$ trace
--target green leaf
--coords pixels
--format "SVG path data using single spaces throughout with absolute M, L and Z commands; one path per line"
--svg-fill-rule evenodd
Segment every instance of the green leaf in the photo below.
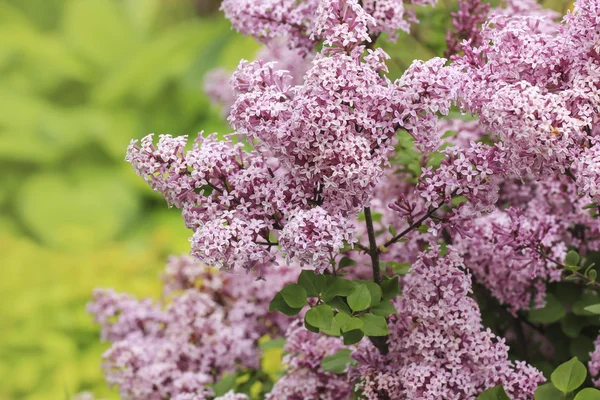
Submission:
M 576 252 L 572 250 L 570 250 L 567 254 L 564 261 L 566 266 L 576 266 L 579 264 L 580 258 L 579 254 Z
M 531 310 L 529 313 L 529 320 L 533 322 L 544 323 L 552 323 L 557 321 L 564 317 L 566 313 L 564 306 L 551 294 L 547 294 L 546 299 L 546 305 L 542 308 Z
M 285 344 L 285 338 L 279 337 L 281 338 L 270 339 L 260 344 L 260 349 L 263 351 L 271 349 L 282 349 Z
M 318 333 L 317 334 L 321 331 L 320 330 L 319 328 L 312 325 L 307 322 L 305 318 L 304 324 L 306 329 L 314 333 Z
M 427 233 L 429 228 L 426 224 L 421 224 L 423 225 L 421 225 L 416 229 L 421 233 Z
M 357 329 L 359 329 L 359 330 L 363 327 L 364 323 L 363 321 L 356 317 L 353 317 L 348 320 L 342 326 L 342 332 L 345 332 Z
M 404 262 L 402 263 L 389 261 L 391 262 L 387 262 L 387 265 L 393 270 L 395 274 L 400 275 L 405 275 L 410 272 L 411 263 L 409 262 Z
M 381 284 L 382 292 L 382 300 L 389 300 L 393 299 L 401 294 L 398 280 L 398 276 L 394 276 L 392 279 L 386 280 Z
M 572 314 L 567 314 L 564 318 L 560 320 L 561 328 L 564 334 L 571 338 L 576 338 L 579 336 L 582 329 L 589 324 L 588 317 L 583 317 Z
M 304 288 L 308 297 L 317 297 L 321 294 L 325 287 L 326 281 L 326 276 L 321 274 L 317 274 L 311 270 L 303 270 L 300 274 L 298 279 L 298 283 Z
M 583 308 L 584 310 L 594 314 L 600 314 L 600 303 L 598 304 L 591 305 Z
M 234 389 L 236 385 L 236 379 L 239 374 L 226 374 L 217 382 L 212 386 L 215 395 L 220 396 L 225 395 L 229 391 Z
M 275 296 L 269 305 L 269 311 L 272 312 L 277 310 L 288 316 L 294 316 L 298 314 L 302 309 L 302 307 L 298 308 L 294 308 L 290 307 L 284 299 L 280 292 L 275 295 Z
M 372 281 L 366 281 L 364 283 L 369 291 L 371 298 L 371 300 L 369 306 L 372 306 L 379 303 L 381 301 L 382 295 L 382 288 L 376 283 Z
M 502 385 L 499 385 L 494 387 L 487 389 L 477 396 L 476 400 L 511 400 L 506 393 Z
M 386 317 L 392 314 L 393 314 L 397 313 L 397 311 L 392 303 L 388 300 L 385 300 L 371 307 L 370 311 L 375 315 L 383 317 Z
M 68 7 L 63 21 L 65 35 L 72 47 L 88 60 L 100 66 L 105 67 L 111 65 L 121 57 L 126 56 L 128 51 L 133 48 L 135 36 L 125 17 L 124 11 L 118 2 L 102 0 L 79 0 L 72 2 L 68 2 Z
M 588 337 L 583 335 L 578 337 L 571 340 L 569 346 L 569 350 L 572 356 L 577 357 L 581 362 L 585 362 L 589 361 L 590 357 L 590 353 L 594 350 L 594 344 L 592 340 Z
M 370 306 L 371 302 L 371 297 L 370 292 L 366 284 L 360 284 L 352 289 L 351 293 L 348 295 L 347 300 L 350 307 L 354 312 L 362 311 L 366 309 Z
M 356 261 L 347 257 L 342 257 L 344 258 L 340 259 L 338 266 L 338 269 L 341 269 L 355 265 L 356 265 Z
M 338 320 L 334 317 L 332 320 L 330 328 L 326 329 L 322 329 L 322 333 L 332 336 L 340 336 L 341 334 L 341 325 Z M 348 314 L 339 313 L 336 315 L 342 315 L 348 317 Z
M 363 323 L 362 331 L 368 336 L 386 336 L 389 332 L 386 319 L 382 317 L 371 314 L 366 314 L 360 317 Z
M 339 297 L 341 296 L 337 296 L 332 299 L 326 302 L 326 303 L 335 308 L 339 311 L 348 315 L 352 314 L 352 311 L 346 303 L 344 299 L 345 298 Z
M 341 326 L 339 327 L 344 327 L 347 322 L 351 319 L 351 316 L 347 314 L 341 313 L 337 313 L 334 318 L 334 320 Z
M 535 392 L 534 397 L 535 400 L 564 400 L 564 394 L 559 390 L 551 383 L 547 383 L 538 387 Z
M 307 293 L 305 289 L 301 285 L 297 284 L 289 284 L 280 291 L 283 298 L 288 305 L 293 308 L 301 308 L 307 304 Z
M 344 345 L 351 345 L 356 343 L 360 341 L 364 336 L 364 335 L 363 331 L 359 329 L 354 329 L 356 330 L 352 330 L 345 332 L 342 333 Z
M 594 316 L 595 314 L 585 309 L 586 307 L 594 305 L 600 303 L 600 298 L 597 293 L 588 293 L 581 294 L 581 296 L 578 300 L 574 302 L 572 306 L 572 310 L 575 315 L 582 316 Z
M 318 328 L 325 330 L 330 329 L 334 317 L 333 312 L 330 306 L 325 304 L 321 304 L 308 310 L 305 316 L 305 320 L 311 325 Z
M 327 302 L 337 296 L 348 296 L 351 292 L 355 286 L 353 282 L 343 278 L 337 277 L 328 277 L 325 290 L 323 294 L 323 299 Z
M 322 361 L 321 366 L 324 371 L 332 372 L 338 374 L 342 374 L 348 364 L 350 364 L 353 360 L 350 356 L 352 352 L 350 349 L 342 349 L 330 356 L 324 357 Z
M 587 373 L 585 366 L 575 357 L 557 367 L 551 375 L 551 380 L 555 387 L 566 394 L 578 388 L 585 380 Z
M 574 400 L 600 400 L 600 391 L 596 389 L 592 388 L 583 388 L 577 395 Z
M 393 225 L 389 225 L 388 228 L 389 233 L 394 237 L 397 235 L 397 232 Z

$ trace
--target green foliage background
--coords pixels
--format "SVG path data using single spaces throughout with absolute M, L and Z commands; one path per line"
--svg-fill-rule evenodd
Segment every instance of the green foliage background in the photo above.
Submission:
M 233 69 L 241 58 L 252 59 L 258 47 L 252 40 L 235 34 L 220 13 L 202 16 L 210 2 L 205 0 L 0 0 L 0 383 L 0 400 L 32 400 L 65 399 L 85 389 L 107 399 L 119 398 L 115 390 L 110 390 L 101 377 L 100 356 L 106 345 L 99 342 L 99 331 L 84 309 L 94 287 L 112 287 L 141 296 L 161 296 L 157 277 L 169 254 L 187 252 L 187 234 L 177 212 L 168 212 L 166 205 L 131 170 L 123 160 L 128 141 L 150 133 L 193 134 L 200 131 L 227 133 L 229 129 L 217 110 L 211 108 L 202 88 L 203 75 L 215 65 Z M 443 53 L 445 32 L 453 6 L 441 1 L 436 10 L 418 10 L 421 22 L 411 36 L 402 35 L 398 43 L 384 46 L 392 54 L 391 76 L 398 76 L 415 58 L 426 59 Z M 264 369 L 277 370 L 276 364 Z
M 252 58 L 257 48 L 253 41 L 236 35 L 221 15 L 201 17 L 196 3 L 184 0 L 0 0 L 0 383 L 0 400 L 66 399 L 83 390 L 93 391 L 98 397 L 117 399 L 116 390 L 109 390 L 101 375 L 100 355 L 106 347 L 85 308 L 94 287 L 111 287 L 141 295 L 161 296 L 157 277 L 169 254 L 187 252 L 187 234 L 177 212 L 168 212 L 167 207 L 131 170 L 123 160 L 129 140 L 150 133 L 192 134 L 201 130 L 228 132 L 218 110 L 211 109 L 201 87 L 204 73 L 218 64 L 233 69 L 242 57 Z

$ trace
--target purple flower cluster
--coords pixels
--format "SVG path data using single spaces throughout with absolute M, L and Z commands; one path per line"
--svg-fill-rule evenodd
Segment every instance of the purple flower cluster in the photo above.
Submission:
M 463 271 L 463 261 L 454 249 L 450 248 L 445 258 L 440 258 L 436 249 L 421 255 L 413 265 L 413 273 L 407 277 L 403 295 L 396 302 L 398 314 L 390 318 L 389 354 L 384 356 L 373 347 L 365 342 L 353 354 L 359 365 L 349 374 L 359 382 L 357 387 L 367 399 L 378 400 L 383 398 L 396 399 L 433 400 L 441 399 L 456 400 L 475 399 L 484 389 L 502 384 L 513 400 L 525 400 L 531 398 L 538 384 L 544 381 L 542 374 L 534 368 L 522 362 L 513 363 L 508 358 L 508 349 L 503 340 L 482 326 L 478 305 L 470 296 L 471 284 L 469 275 Z
M 344 347 L 340 338 L 338 338 L 315 334 L 305 329 L 300 321 L 291 325 L 286 334 L 285 354 L 283 361 L 285 368 L 284 374 L 276 383 L 272 391 L 267 395 L 266 400 L 349 400 L 352 393 L 352 386 L 343 375 L 323 371 L 321 364 L 324 357 L 332 355 Z
M 171 300 L 159 304 L 149 299 L 137 300 L 130 295 L 107 290 L 96 290 L 88 309 L 102 327 L 102 338 L 113 343 L 103 356 L 106 379 L 109 384 L 118 385 L 123 398 L 135 400 L 161 399 L 203 399 L 212 393 L 208 386 L 216 381 L 225 373 L 232 373 L 243 368 L 257 368 L 259 364 L 258 339 L 265 334 L 280 334 L 288 328 L 289 318 L 268 311 L 268 304 L 276 292 L 296 277 L 295 271 L 282 268 L 272 268 L 273 277 L 268 285 L 251 275 L 219 274 L 216 270 L 194 262 L 188 257 L 172 258 L 169 262 L 165 275 L 165 297 Z M 230 395 L 226 399 L 239 399 Z
M 395 40 L 399 31 L 409 32 L 411 22 L 418 22 L 408 2 L 397 0 L 367 0 L 363 1 L 351 0 L 322 1 L 314 0 L 224 0 L 221 7 L 227 17 L 239 32 L 252 36 L 264 43 L 269 44 L 276 38 L 285 37 L 290 48 L 299 50 L 302 54 L 310 53 L 321 40 L 328 42 L 331 31 L 323 30 L 325 24 L 337 26 L 335 35 L 344 35 L 351 41 L 359 36 L 364 37 L 367 28 L 371 36 L 376 36 L 386 32 L 391 40 Z M 411 0 L 410 4 L 418 6 L 435 5 L 436 0 Z M 354 17 L 365 13 L 369 16 L 362 21 L 358 29 Z

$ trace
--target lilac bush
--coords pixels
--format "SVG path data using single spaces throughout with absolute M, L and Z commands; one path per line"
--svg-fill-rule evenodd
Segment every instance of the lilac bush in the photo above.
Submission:
M 594 398 L 600 394 L 589 386 L 600 383 L 598 337 L 600 305 L 594 260 L 600 258 L 600 1 L 578 0 L 564 18 L 532 1 L 508 1 L 499 8 L 478 0 L 460 0 L 447 31 L 445 57 L 415 61 L 396 79 L 387 68 L 391 57 L 380 45 L 385 40 L 401 40 L 417 22 L 415 7 L 434 5 L 431 1 L 285 0 L 223 0 L 222 9 L 234 28 L 266 45 L 254 62 L 243 60 L 232 74 L 218 69 L 207 80 L 207 91 L 222 107 L 234 132 L 223 136 L 200 134 L 190 143 L 187 136 L 153 135 L 131 142 L 126 158 L 137 174 L 181 212 L 186 227 L 191 230 L 191 257 L 171 258 L 164 275 L 164 296 L 160 302 L 98 289 L 89 308 L 112 347 L 103 355 L 106 378 L 127 399 L 265 398 L 270 399 L 515 399 Z M 268 375 L 260 364 L 265 339 L 274 342 L 285 339 L 281 376 Z M 583 363 L 569 355 L 589 360 L 590 378 Z M 246 394 L 222 391 L 224 386 Z

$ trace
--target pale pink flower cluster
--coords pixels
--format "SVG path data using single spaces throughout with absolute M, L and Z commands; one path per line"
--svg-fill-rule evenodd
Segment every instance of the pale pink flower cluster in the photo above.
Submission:
M 461 75 L 440 59 L 414 63 L 400 79 L 393 83 L 385 77 L 387 54 L 381 49 L 365 51 L 364 43 L 368 37 L 367 26 L 372 19 L 358 3 L 350 0 L 346 2 L 323 2 L 316 12 L 315 30 L 327 38 L 325 47 L 314 59 L 301 85 L 292 86 L 294 77 L 271 62 L 241 62 L 231 81 L 237 98 L 231 109 L 229 120 L 236 133 L 250 141 L 256 150 L 248 151 L 230 137 L 218 142 L 214 136 L 199 137 L 192 149 L 185 151 L 186 138 L 161 135 L 157 145 L 153 144 L 152 135 L 130 145 L 127 158 L 137 172 L 172 205 L 182 209 L 186 226 L 195 232 L 191 238 L 192 254 L 205 263 L 231 269 L 240 268 L 261 270 L 274 262 L 280 244 L 282 252 L 302 263 L 312 260 L 316 269 L 323 270 L 345 244 L 354 242 L 352 224 L 344 220 L 353 218 L 371 199 L 374 188 L 381 179 L 393 148 L 396 129 L 405 128 L 414 136 L 419 147 L 428 151 L 435 150 L 439 144 L 438 115 L 447 113 L 458 93 L 455 82 Z M 301 225 L 304 237 L 290 239 L 290 234 L 298 234 Z
M 457 58 L 455 65 L 463 71 L 465 76 L 461 86 L 461 104 L 463 108 L 479 115 L 481 123 L 503 142 L 506 154 L 506 172 L 520 177 L 539 176 L 550 171 L 563 172 L 582 158 L 588 158 L 594 143 L 592 128 L 599 122 L 600 100 L 598 96 L 598 62 L 597 41 L 600 22 L 596 16 L 598 5 L 596 1 L 583 0 L 576 2 L 574 11 L 566 16 L 562 24 L 543 25 L 541 17 L 529 15 L 513 16 L 497 15 L 485 24 L 482 34 L 482 46 L 466 48 L 464 57 Z M 589 177 L 578 178 L 581 192 L 590 194 Z M 577 173 L 584 173 L 581 167 Z
M 298 50 L 304 54 L 311 52 L 320 40 L 329 41 L 328 35 L 332 32 L 323 31 L 323 17 L 340 16 L 338 20 L 330 19 L 330 23 L 337 23 L 337 34 L 346 35 L 349 41 L 365 35 L 367 27 L 370 35 L 377 36 L 386 32 L 391 40 L 396 40 L 399 31 L 409 32 L 411 22 L 417 22 L 414 11 L 407 2 L 399 0 L 367 0 L 360 2 L 352 0 L 321 1 L 317 0 L 224 0 L 221 7 L 235 29 L 244 34 L 251 35 L 261 42 L 269 44 L 274 38 L 287 37 L 289 47 Z M 364 9 L 368 15 L 365 26 L 357 28 L 353 15 L 364 13 L 357 8 Z M 412 0 L 411 4 L 416 6 L 435 5 L 436 0 Z M 319 11 L 319 6 L 332 12 L 327 16 Z
M 584 208 L 589 198 L 577 198 L 577 184 L 567 177 L 552 175 L 538 181 L 504 181 L 499 196 L 499 205 L 494 212 L 476 219 L 462 221 L 462 231 L 468 234 L 452 236 L 454 245 L 464 258 L 467 266 L 478 283 L 483 285 L 502 303 L 506 304 L 513 312 L 544 306 L 547 283 L 560 280 L 563 274 L 562 268 L 556 263 L 562 263 L 569 247 L 576 248 L 582 254 L 591 251 L 597 251 L 600 247 L 600 222 Z M 510 208 L 501 207 L 510 203 Z
M 590 359 L 588 363 L 588 368 L 590 375 L 593 379 L 593 382 L 595 386 L 600 388 L 600 336 L 598 336 L 594 342 L 594 350 L 590 354 Z
M 407 277 L 403 295 L 396 300 L 397 315 L 390 317 L 389 355 L 383 355 L 365 341 L 353 355 L 359 364 L 349 375 L 359 381 L 357 388 L 361 390 L 364 397 L 371 400 L 388 399 L 440 400 L 473 400 L 486 388 L 502 384 L 511 398 L 517 400 L 531 399 L 538 384 L 544 381 L 543 375 L 536 369 L 522 362 L 514 363 L 508 359 L 508 346 L 488 329 L 483 328 L 478 305 L 469 295 L 471 291 L 470 275 L 463 271 L 463 262 L 454 249 L 450 248 L 444 258 L 439 257 L 436 249 L 421 255 L 413 265 L 413 273 Z
M 286 334 L 286 344 L 284 348 L 286 354 L 283 359 L 285 373 L 277 382 L 265 399 L 270 400 L 349 400 L 352 393 L 352 386 L 347 380 L 345 376 L 323 371 L 321 364 L 324 357 L 332 355 L 344 347 L 340 338 L 332 337 L 321 334 L 312 333 L 304 328 L 301 321 L 292 324 Z
M 304 75 L 311 65 L 312 55 L 301 55 L 297 51 L 288 49 L 286 38 L 280 38 L 269 42 L 268 46 L 264 46 L 256 55 L 256 60 L 260 60 L 264 62 L 275 62 L 275 69 L 288 71 L 292 79 L 290 83 L 293 85 L 300 85 L 303 81 Z M 204 81 L 204 89 L 210 98 L 212 102 L 221 107 L 222 113 L 225 117 L 229 115 L 230 108 L 236 100 L 236 96 L 230 82 L 232 77 L 232 72 L 224 70 L 223 68 L 218 68 L 208 72 L 205 76 Z
M 268 313 L 268 304 L 278 290 L 291 281 L 295 281 L 298 271 L 281 267 L 269 269 L 273 275 L 268 284 L 252 275 L 219 274 L 218 270 L 195 263 L 188 257 L 171 257 L 165 275 L 165 294 L 169 300 L 159 304 L 149 299 L 137 300 L 132 295 L 116 293 L 112 290 L 96 290 L 88 309 L 102 327 L 102 338 L 113 343 L 103 356 L 106 379 L 110 385 L 118 385 L 123 398 L 135 400 L 162 399 L 203 399 L 213 393 L 208 386 L 216 382 L 225 373 L 232 373 L 242 368 L 258 368 L 260 356 L 257 341 L 263 334 L 283 334 L 291 320 L 281 314 Z M 246 397 L 234 397 L 232 393 L 226 399 L 242 399 Z

